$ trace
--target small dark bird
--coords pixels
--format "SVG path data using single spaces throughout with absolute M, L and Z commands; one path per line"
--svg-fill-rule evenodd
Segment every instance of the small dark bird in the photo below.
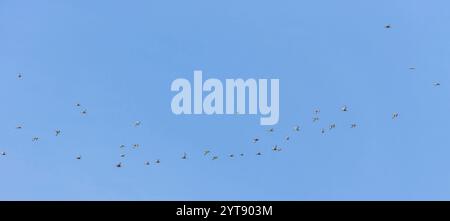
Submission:
M 351 124 L 351 128 L 356 128 L 357 126 L 357 124 Z
M 337 126 L 335 124 L 331 124 L 329 127 L 330 130 L 335 128 Z
M 121 154 L 120 157 L 124 158 L 126 155 L 127 154 Z
M 187 154 L 185 152 L 182 157 L 180 158 L 184 160 L 187 159 Z
M 161 161 L 158 159 L 154 162 L 157 164 L 160 164 Z
M 300 125 L 299 127 L 298 125 L 294 127 L 293 130 L 297 132 L 300 130 Z
M 81 104 L 80 103 L 76 103 L 76 107 L 81 107 Z
M 213 156 L 212 160 L 216 160 L 220 157 L 217 156 Z
M 86 115 L 87 114 L 87 110 L 83 110 L 81 113 L 82 115 Z
M 315 111 L 314 109 L 314 112 L 316 115 L 320 113 L 320 109 L 316 109 Z
M 254 143 L 257 143 L 259 140 L 259 138 L 255 138 L 251 141 Z
M 140 147 L 140 145 L 138 144 L 133 144 L 133 149 L 136 149 Z
M 319 117 L 314 117 L 313 120 L 313 122 L 319 121 Z
M 125 148 L 125 145 L 120 145 L 119 148 Z
M 0 155 L 5 156 L 7 155 L 6 152 L 1 152 Z
M 274 132 L 274 128 L 270 128 L 269 130 L 268 128 L 268 132 Z
M 245 155 L 242 153 L 239 155 L 242 157 Z
M 275 152 L 278 152 L 282 150 L 281 148 L 276 145 L 271 149 Z
M 344 112 L 348 111 L 348 109 L 346 105 L 345 105 L 340 109 Z
M 286 141 L 289 141 L 290 139 L 289 135 L 288 137 L 287 135 L 285 138 Z
M 256 154 L 257 156 L 261 156 L 263 154 L 261 152 L 257 152 Z
M 76 157 L 77 160 L 81 160 L 82 156 L 81 158 L 81 155 L 80 155 Z
M 442 85 L 438 82 L 434 82 L 433 85 L 435 86 L 439 86 Z
M 322 135 L 323 134 L 325 133 L 325 129 L 322 128 L 321 131 Z
M 58 136 L 61 132 L 61 130 L 55 130 L 55 136 Z
M 20 125 L 16 126 L 16 129 L 20 129 L 24 128 Z
M 145 165 L 149 166 L 147 165 L 150 165 L 150 163 L 151 162 L 147 161 L 146 160 Z
M 33 137 L 32 140 L 33 142 L 37 142 L 39 139 L 39 137 Z
M 413 67 L 410 67 L 409 70 L 415 70 L 417 68 Z
M 205 156 L 209 154 L 211 152 L 209 150 L 205 150 L 204 153 Z
M 117 164 L 116 165 L 117 168 L 121 168 L 122 167 L 122 163 L 120 162 Z
M 232 158 L 234 157 L 234 154 L 230 154 L 229 157 Z
M 141 125 L 141 121 L 135 121 L 134 126 L 137 127 Z
M 23 74 L 22 73 L 18 73 L 17 76 L 18 79 L 22 79 L 23 78 Z
M 394 114 L 393 112 L 392 119 L 394 119 L 398 118 L 399 115 L 396 111 Z
M 386 30 L 387 29 L 390 29 L 391 27 L 391 25 L 385 25 Z

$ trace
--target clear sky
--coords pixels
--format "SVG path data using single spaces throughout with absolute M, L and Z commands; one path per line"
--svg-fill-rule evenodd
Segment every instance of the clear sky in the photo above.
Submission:
M 0 0 L 0 150 L 8 153 L 0 158 L 0 200 L 420 200 L 450 200 L 450 102 L 450 43 L 450 1 L 393 0 L 371 1 L 346 0 L 342 1 L 245 1 L 235 0 L 219 1 L 79 1 L 38 1 Z M 177 78 L 193 79 L 193 70 L 203 70 L 204 78 L 280 78 L 280 121 L 271 135 L 259 123 L 259 116 L 176 116 L 171 112 L 170 103 L 174 93 L 170 91 L 170 83 Z M 321 108 L 320 121 L 312 123 L 313 110 Z M 270 148 L 276 143 L 284 149 L 274 154 Z M 302 127 L 298 134 L 291 130 L 296 123 Z M 214 153 L 207 158 L 202 155 L 206 148 Z M 246 153 L 244 157 L 226 158 L 232 154 Z M 142 145 L 137 151 L 130 148 L 134 142 Z M 138 119 L 143 124 L 136 129 L 132 123 Z M 250 142 L 255 136 L 262 140 L 257 145 Z M 349 112 L 339 111 L 343 105 L 348 105 Z M 180 160 L 184 151 L 188 154 L 188 160 Z M 329 132 L 328 125 L 336 123 L 336 128 Z M 394 112 L 400 113 L 396 120 L 390 119 Z M 292 136 L 289 142 L 282 141 L 286 135 Z M 23 79 L 17 79 L 17 72 L 23 72 Z M 39 142 L 31 142 L 34 136 L 40 136 Z M 79 114 L 85 107 L 88 112 L 86 116 Z M 350 129 L 351 123 L 358 123 L 358 128 Z M 120 144 L 128 145 L 123 151 L 119 149 Z M 442 86 L 434 87 L 432 82 L 440 82 Z M 219 160 L 211 160 L 212 155 L 220 156 Z M 55 128 L 63 132 L 55 137 Z M 114 166 L 119 162 L 123 163 L 122 169 Z M 321 134 L 321 128 L 327 128 L 326 134 Z M 157 159 L 161 160 L 160 166 L 153 163 Z M 24 129 L 16 130 L 16 125 L 22 125 Z M 143 165 L 148 159 L 150 166 Z

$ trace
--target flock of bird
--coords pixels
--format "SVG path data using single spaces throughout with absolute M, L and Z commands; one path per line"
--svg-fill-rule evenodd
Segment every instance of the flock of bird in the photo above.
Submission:
M 218 160 L 220 155 L 215 155 L 211 150 L 207 149 L 203 151 L 203 156 L 208 157 L 212 160 Z M 320 108 L 313 111 L 312 123 L 317 123 L 320 119 Z M 82 107 L 81 103 L 76 103 L 75 106 L 81 110 L 79 110 L 81 115 L 88 115 L 88 110 Z M 279 152 L 283 150 L 279 145 L 274 145 L 271 149 L 272 152 Z M 339 110 L 343 112 L 348 112 L 349 110 L 348 105 L 343 105 Z M 181 154 L 180 160 L 187 160 L 189 155 L 185 152 Z M 237 156 L 244 157 L 244 153 L 239 153 L 238 155 L 232 154 L 227 155 L 228 158 L 233 158 Z M 392 121 L 399 117 L 399 112 L 393 112 L 391 117 Z M 301 128 L 299 125 L 295 125 L 292 130 L 296 133 L 300 132 Z M 258 143 L 261 141 L 259 137 L 255 137 L 250 141 L 254 144 Z M 62 131 L 59 128 L 54 131 L 55 136 L 61 136 Z M 141 121 L 134 121 L 134 127 L 140 127 L 142 123 Z M 336 128 L 336 124 L 333 123 L 328 126 L 328 130 L 332 130 Z M 18 73 L 16 77 L 20 80 L 24 78 L 24 73 Z M 124 166 L 123 162 L 119 162 L 115 164 L 115 167 L 120 168 Z M 355 123 L 353 123 L 348 126 L 352 129 L 356 129 L 358 125 Z M 131 149 L 138 149 L 140 146 L 140 144 L 132 144 Z M 32 142 L 38 142 L 40 138 L 38 137 L 31 137 Z M 267 129 L 267 133 L 272 133 L 276 132 L 274 128 Z M 6 151 L 1 151 L 0 156 L 4 157 L 8 155 Z M 17 125 L 15 129 L 19 130 L 23 129 L 23 125 Z M 151 165 L 151 161 L 145 161 L 143 165 L 147 166 Z M 78 155 L 74 158 L 77 160 L 82 160 L 82 155 Z M 160 159 L 154 160 L 154 164 L 158 164 L 162 163 Z M 290 141 L 291 137 L 289 136 L 284 137 L 285 142 Z M 438 82 L 432 82 L 435 87 L 442 85 Z M 321 132 L 322 134 L 326 133 L 327 129 L 322 127 Z M 126 145 L 122 144 L 118 148 L 122 149 L 126 148 Z M 256 156 L 260 156 L 264 153 L 260 152 L 256 152 Z M 121 153 L 120 156 L 122 158 L 126 158 L 126 154 Z M 392 28 L 391 24 L 384 27 L 388 29 Z M 409 70 L 415 70 L 415 67 L 410 67 Z

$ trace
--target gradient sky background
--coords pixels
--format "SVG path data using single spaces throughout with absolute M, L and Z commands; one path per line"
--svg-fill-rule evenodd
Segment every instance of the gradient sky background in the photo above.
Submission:
M 373 1 L 240 1 L 236 0 L 218 1 L 36 1 L 0 0 L 0 151 L 6 151 L 9 155 L 0 157 L 0 200 L 391 200 L 450 200 L 450 95 L 449 91 L 450 51 L 450 1 L 393 0 Z M 203 70 L 205 78 L 280 78 L 280 121 L 273 134 L 267 134 L 267 127 L 259 126 L 259 116 L 174 116 L 169 106 L 173 95 L 169 86 L 175 78 L 192 78 L 195 69 Z M 207 148 L 222 157 L 216 161 L 204 157 L 202 151 Z M 321 109 L 320 122 L 312 124 L 313 111 L 316 107 Z M 88 110 L 88 115 L 83 117 L 75 106 L 78 101 Z M 321 135 L 320 129 L 336 122 L 336 129 Z M 244 158 L 226 159 L 226 154 L 246 153 Z M 161 165 L 144 166 L 144 161 L 161 159 Z M 270 147 L 275 144 L 282 146 L 283 152 L 273 153 Z M 140 142 L 141 149 L 131 151 L 129 145 Z M 295 135 L 291 128 L 298 123 L 302 131 Z M 253 137 L 261 137 L 261 144 L 250 144 Z M 134 120 L 142 120 L 142 127 L 133 128 Z M 350 111 L 343 114 L 339 109 L 345 103 Z M 62 129 L 62 136 L 54 137 L 54 129 Z M 394 121 L 390 118 L 393 112 L 399 112 L 399 118 Z M 34 135 L 42 138 L 37 144 L 30 141 Z M 180 160 L 183 152 L 188 152 L 188 161 Z M 288 144 L 282 140 L 285 135 L 293 136 Z M 25 73 L 22 81 L 16 78 L 18 72 Z M 121 143 L 129 146 L 124 152 L 119 149 Z M 357 129 L 349 129 L 352 122 L 359 124 Z M 22 131 L 14 128 L 19 124 L 24 125 Z M 124 168 L 114 167 L 122 160 Z M 441 82 L 442 86 L 433 87 L 435 81 Z M 263 156 L 255 156 L 256 151 L 263 151 Z M 123 159 L 119 158 L 122 152 L 129 154 Z M 78 154 L 82 154 L 83 160 L 75 160 Z M 389 23 L 392 29 L 384 28 Z

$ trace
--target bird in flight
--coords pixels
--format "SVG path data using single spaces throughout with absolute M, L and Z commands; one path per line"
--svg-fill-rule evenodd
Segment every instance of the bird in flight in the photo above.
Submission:
M 276 145 L 272 148 L 272 151 L 277 152 L 281 151 L 282 149 Z
M 239 155 L 242 157 L 245 155 L 242 153 Z
M 340 109 L 344 112 L 348 111 L 348 109 L 346 105 L 345 105 Z
M 161 161 L 158 159 L 154 162 L 157 164 L 160 164 Z
M 146 166 L 150 165 L 150 162 L 149 161 L 145 161 L 145 165 L 148 165 Z
M 120 157 L 124 158 L 126 155 L 127 154 L 121 154 Z
M 314 117 L 313 120 L 313 122 L 319 121 L 319 117 Z
M 208 155 L 210 152 L 209 150 L 205 150 L 204 152 L 204 156 Z
M 270 128 L 269 130 L 268 128 L 268 132 L 272 133 L 273 131 L 274 133 L 274 128 Z
M 22 73 L 18 73 L 17 76 L 18 79 L 22 79 L 23 78 L 23 74 Z
M 116 165 L 117 168 L 121 168 L 122 167 L 122 163 L 120 162 L 117 164 Z
M 140 147 L 140 145 L 138 144 L 133 144 L 133 149 L 136 149 Z
M 123 144 L 118 147 L 120 148 L 125 148 L 125 144 L 124 146 Z
M 385 25 L 386 30 L 387 29 L 390 29 L 391 27 L 391 25 L 389 24 L 387 25 Z
M 436 86 L 440 86 L 441 84 L 438 82 L 434 82 L 433 84 L 436 88 Z
M 356 128 L 357 126 L 357 124 L 351 124 L 351 128 Z
M 81 113 L 82 115 L 86 115 L 87 114 L 87 110 L 83 110 Z
M 79 155 L 75 158 L 78 160 L 82 160 L 80 159 L 82 158 L 81 155 Z
M 1 152 L 0 155 L 5 156 L 6 156 L 6 152 Z
M 16 129 L 22 129 L 23 128 L 22 125 L 18 125 L 17 127 L 16 125 Z
M 323 134 L 325 133 L 325 129 L 322 128 L 321 131 L 322 135 Z
M 62 130 L 57 129 L 56 131 L 55 129 L 55 136 L 56 136 L 60 135 L 61 131 Z
M 38 141 L 39 139 L 39 137 L 33 137 L 32 140 L 34 142 Z
M 182 154 L 184 155 L 180 158 L 184 160 L 187 159 L 187 154 L 185 153 Z
M 232 158 L 234 157 L 234 154 L 230 154 L 229 157 Z
M 76 107 L 81 107 L 81 104 L 80 103 L 76 103 Z
M 289 135 L 288 137 L 287 135 L 285 138 L 286 141 L 289 141 L 290 139 Z
M 257 156 L 261 156 L 263 154 L 261 152 L 257 152 L 256 154 Z
M 398 118 L 399 114 L 396 112 L 392 114 L 392 119 L 394 119 Z
M 141 121 L 135 121 L 134 126 L 137 127 L 141 125 Z
M 300 130 L 300 125 L 299 127 L 298 125 L 294 127 L 293 130 L 297 132 Z
M 255 138 L 251 141 L 254 143 L 257 143 L 259 140 L 259 138 Z
M 410 67 L 409 70 L 415 70 L 417 68 L 413 67 Z
M 336 124 L 331 124 L 329 127 L 330 130 L 335 128 L 336 126 Z
M 320 113 L 320 109 L 316 109 L 315 111 L 314 109 L 314 112 L 316 115 Z
M 216 160 L 220 157 L 217 156 L 213 156 L 212 160 Z

